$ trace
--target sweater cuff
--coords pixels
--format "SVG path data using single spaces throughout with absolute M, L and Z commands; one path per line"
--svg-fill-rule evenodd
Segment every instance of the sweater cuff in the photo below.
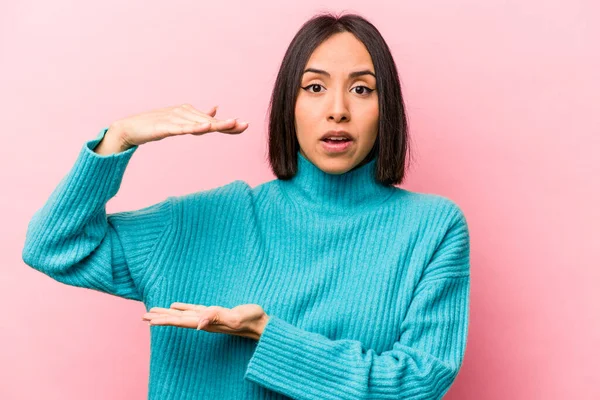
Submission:
M 319 349 L 328 354 L 332 349 L 322 348 L 335 346 L 334 342 L 319 334 L 301 329 L 276 316 L 269 316 L 269 319 L 263 331 L 248 365 L 244 378 L 250 381 L 270 389 L 287 395 L 306 396 L 309 392 L 314 391 L 313 395 L 316 399 L 323 393 L 327 393 L 327 388 L 319 385 L 327 380 L 327 367 L 323 365 Z M 315 375 L 309 376 L 301 372 L 304 371 L 320 371 L 324 371 L 320 381 L 315 381 Z
M 67 191 L 76 191 L 69 196 L 70 203 L 79 204 L 93 204 L 97 206 L 103 205 L 118 192 L 125 170 L 130 159 L 138 146 L 133 146 L 125 151 L 108 155 L 102 155 L 98 154 L 93 151 L 104 137 L 108 130 L 108 126 L 100 131 L 95 139 L 87 141 L 82 148 L 76 161 L 74 166 L 68 175 L 64 178 Z
M 124 151 L 118 153 L 114 153 L 107 155 L 103 155 L 96 153 L 93 151 L 97 146 L 103 139 L 110 127 L 104 127 L 95 138 L 86 142 L 81 151 L 80 157 L 89 157 L 101 160 L 112 159 L 125 159 L 128 161 L 131 157 L 131 156 L 139 146 L 135 145 Z

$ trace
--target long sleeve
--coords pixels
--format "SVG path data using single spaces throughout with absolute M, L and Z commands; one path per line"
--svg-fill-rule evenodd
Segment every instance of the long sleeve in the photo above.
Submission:
M 247 367 L 245 379 L 293 398 L 302 399 L 439 399 L 447 392 L 461 367 L 467 339 L 469 306 L 470 276 L 469 233 L 464 215 L 457 208 L 453 221 L 424 271 L 401 326 L 397 341 L 391 349 L 378 354 L 373 350 L 365 348 L 359 341 L 346 339 L 332 340 L 322 335 L 299 328 L 276 316 L 271 315 Z
M 134 300 L 141 300 L 156 278 L 158 272 L 148 268 L 147 261 L 155 250 L 161 237 L 171 224 L 171 199 L 137 210 L 106 215 L 106 204 L 118 191 L 127 165 L 137 146 L 123 152 L 105 156 L 97 154 L 92 150 L 102 139 L 108 128 L 104 128 L 96 138 L 85 143 L 73 167 L 53 191 L 43 207 L 36 211 L 28 225 L 22 258 L 26 264 L 60 282 L 74 286 L 87 288 Z

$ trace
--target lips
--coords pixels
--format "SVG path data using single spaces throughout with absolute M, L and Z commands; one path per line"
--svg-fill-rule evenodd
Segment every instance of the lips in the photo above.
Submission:
M 334 142 L 339 142 L 351 140 L 355 140 L 354 139 L 348 132 L 341 130 L 332 130 L 327 132 L 319 139 L 323 141 Z
M 332 143 L 345 142 L 353 140 L 343 137 L 328 137 L 330 138 L 325 138 L 320 140 Z
M 348 151 L 353 145 L 354 141 L 345 139 L 343 140 L 325 139 L 321 141 L 322 145 L 322 149 L 329 154 L 339 154 Z

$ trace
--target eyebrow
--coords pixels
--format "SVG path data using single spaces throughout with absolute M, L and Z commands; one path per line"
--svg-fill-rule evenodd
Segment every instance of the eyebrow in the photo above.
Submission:
M 349 78 L 353 78 L 364 75 L 371 75 L 375 78 L 377 77 L 376 76 L 372 71 L 368 70 L 362 70 L 358 71 L 352 72 L 349 74 Z M 314 73 L 326 75 L 328 77 L 332 76 L 328 73 L 329 72 L 323 70 L 312 68 L 308 68 L 302 73 L 312 72 Z

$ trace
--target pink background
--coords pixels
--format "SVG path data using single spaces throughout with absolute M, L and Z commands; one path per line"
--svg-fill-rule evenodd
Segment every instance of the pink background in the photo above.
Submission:
M 471 322 L 465 362 L 447 399 L 599 399 L 600 317 L 599 227 L 600 69 L 600 8 L 595 1 L 552 0 L 360 1 L 246 2 L 162 2 L 105 0 L 100 2 L 22 0 L 4 3 L 0 15 L 0 116 L 2 145 L 0 206 L 4 214 L 0 230 L 0 301 L 4 309 L 0 321 L 0 399 L 138 399 L 146 397 L 149 356 L 149 332 L 141 319 L 143 304 L 61 284 L 26 266 L 20 259 L 27 223 L 72 166 L 82 145 L 115 119 L 151 109 L 188 102 L 202 110 L 218 103 L 220 118 L 239 117 L 250 122 L 250 128 L 240 136 L 217 134 L 172 138 L 142 146 L 131 160 L 119 194 L 107 204 L 109 212 L 137 209 L 175 195 L 211 188 L 242 178 L 253 186 L 273 178 L 266 162 L 266 110 L 275 75 L 289 41 L 304 21 L 320 10 L 357 12 L 374 22 L 390 45 L 399 69 L 411 127 L 416 161 L 403 188 L 441 194 L 454 199 L 467 214 L 472 237 L 472 285 Z

